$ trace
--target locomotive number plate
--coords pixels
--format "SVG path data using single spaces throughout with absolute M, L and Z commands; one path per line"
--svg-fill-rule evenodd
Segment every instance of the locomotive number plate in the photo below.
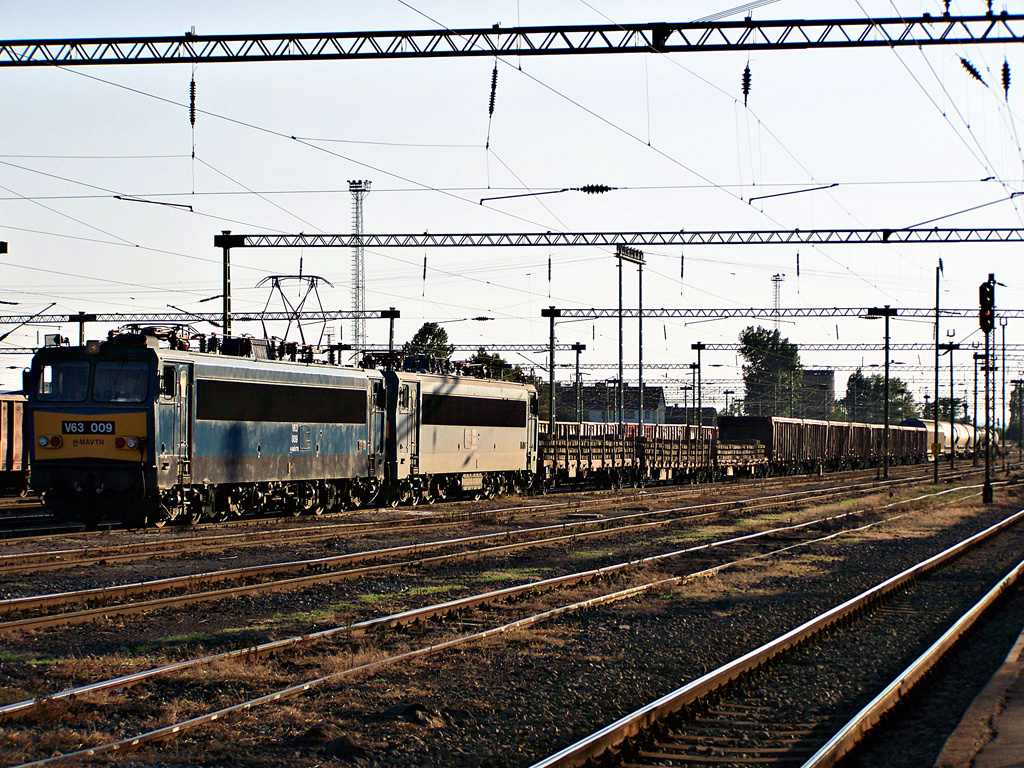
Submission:
M 115 426 L 113 421 L 62 421 L 62 434 L 68 434 L 93 435 L 114 434 L 115 430 Z

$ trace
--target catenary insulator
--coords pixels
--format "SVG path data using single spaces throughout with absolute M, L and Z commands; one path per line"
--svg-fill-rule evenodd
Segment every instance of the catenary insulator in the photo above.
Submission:
M 1005 58 L 1001 70 L 1002 78 L 1002 83 L 1004 91 L 1004 98 L 1008 101 L 1008 95 L 1011 79 L 1010 67 L 1007 60 Z
M 751 88 L 751 83 L 752 77 L 749 62 L 744 69 L 742 77 L 742 93 L 744 97 L 744 105 L 747 106 L 747 101 Z
M 490 97 L 489 104 L 489 116 L 493 115 L 495 105 L 497 78 L 498 80 L 498 69 L 496 63 L 492 73 Z
M 617 189 L 606 185 L 594 184 L 586 185 L 578 188 L 573 188 L 577 191 L 580 191 L 589 194 L 600 194 Z
M 960 60 L 965 70 L 973 77 L 987 87 L 987 85 L 982 77 L 980 73 L 974 65 L 964 57 L 960 57 Z
M 195 126 L 196 118 L 196 84 L 194 78 L 190 84 L 190 122 L 193 128 Z

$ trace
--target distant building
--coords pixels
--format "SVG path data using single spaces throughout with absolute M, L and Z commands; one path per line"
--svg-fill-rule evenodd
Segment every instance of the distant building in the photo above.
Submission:
M 833 410 L 835 387 L 835 371 L 830 369 L 804 369 L 801 385 L 802 393 L 801 401 L 803 418 L 818 419 L 828 419 L 834 416 Z
M 666 408 L 666 424 L 680 424 L 695 423 L 694 408 L 685 406 L 673 405 Z M 716 426 L 718 414 L 717 409 L 708 406 L 700 408 L 701 414 L 700 424 L 707 426 Z

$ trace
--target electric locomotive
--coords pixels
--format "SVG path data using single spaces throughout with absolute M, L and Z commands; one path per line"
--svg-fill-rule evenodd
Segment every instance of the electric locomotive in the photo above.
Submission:
M 368 502 L 378 494 L 384 477 L 385 384 L 381 372 L 269 360 L 268 345 L 255 345 L 264 359 L 191 352 L 171 335 L 172 349 L 162 348 L 154 333 L 128 333 L 82 347 L 48 347 L 34 356 L 29 383 L 29 437 L 33 452 L 32 486 L 59 518 L 93 523 L 112 518 L 133 525 L 161 525 L 171 520 L 221 519 L 248 510 L 271 510 L 298 513 Z

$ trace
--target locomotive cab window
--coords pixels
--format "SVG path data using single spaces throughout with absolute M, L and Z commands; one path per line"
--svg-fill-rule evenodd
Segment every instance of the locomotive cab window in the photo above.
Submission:
M 148 384 L 150 369 L 149 363 L 140 361 L 102 361 L 97 363 L 94 380 L 93 399 L 97 402 L 120 403 L 137 403 L 145 401 L 148 394 Z
M 374 386 L 374 406 L 377 410 L 382 411 L 386 409 L 386 386 L 381 382 L 377 382 Z
M 40 369 L 37 388 L 37 396 L 39 400 L 55 402 L 80 402 L 85 400 L 88 392 L 89 374 L 89 363 L 84 361 L 68 361 L 59 363 L 42 365 Z
M 161 395 L 169 399 L 175 397 L 175 384 L 177 377 L 177 372 L 175 366 L 164 366 L 162 370 L 161 385 Z

